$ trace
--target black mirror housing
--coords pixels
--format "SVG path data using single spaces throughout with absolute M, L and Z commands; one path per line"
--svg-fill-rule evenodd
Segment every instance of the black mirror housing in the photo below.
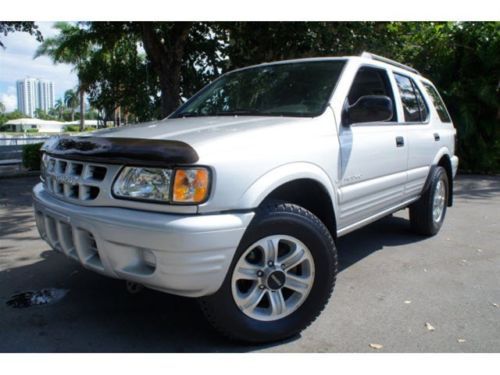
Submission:
M 349 105 L 347 99 L 344 105 L 342 112 L 342 124 L 348 126 L 355 123 L 378 122 L 387 121 L 391 119 L 393 115 L 393 106 L 392 99 L 387 96 L 379 95 L 367 95 L 359 98 L 353 105 Z

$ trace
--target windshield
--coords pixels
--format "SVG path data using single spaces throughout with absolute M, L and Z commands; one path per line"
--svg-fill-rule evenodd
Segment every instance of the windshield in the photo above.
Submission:
M 246 116 L 290 116 L 311 117 L 318 116 L 323 112 L 338 79 L 345 62 L 344 60 L 329 60 L 327 61 L 311 61 L 307 62 L 275 64 L 255 67 L 228 73 L 205 88 L 201 93 L 194 97 L 173 114 L 173 118 L 186 117 L 237 115 Z

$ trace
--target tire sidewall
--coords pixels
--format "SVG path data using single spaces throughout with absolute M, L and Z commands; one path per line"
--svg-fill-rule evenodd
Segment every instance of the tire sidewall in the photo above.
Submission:
M 299 214 L 288 212 L 269 212 L 268 215 L 259 215 L 254 219 L 241 240 L 225 279 L 220 289 L 213 295 L 206 298 L 212 307 L 217 309 L 218 319 L 224 321 L 224 325 L 232 332 L 236 332 L 235 337 L 251 341 L 270 341 L 283 339 L 299 332 L 307 326 L 328 301 L 335 279 L 336 274 L 335 247 L 332 240 L 319 231 L 313 221 Z M 249 317 L 238 308 L 232 294 L 232 276 L 237 262 L 245 251 L 257 241 L 265 237 L 278 234 L 295 237 L 307 246 L 314 260 L 315 274 L 312 288 L 307 298 L 297 310 L 282 319 L 271 321 L 260 321 Z
M 430 188 L 430 191 L 428 203 L 429 207 L 428 208 L 429 215 L 428 219 L 432 226 L 434 234 L 438 232 L 443 224 L 446 215 L 447 207 L 449 196 L 449 184 L 446 172 L 442 167 L 435 168 L 435 170 Z M 433 207 L 434 197 L 436 193 L 436 187 L 439 181 L 443 181 L 445 188 L 445 201 L 442 214 L 440 219 L 438 222 L 434 221 L 433 214 Z

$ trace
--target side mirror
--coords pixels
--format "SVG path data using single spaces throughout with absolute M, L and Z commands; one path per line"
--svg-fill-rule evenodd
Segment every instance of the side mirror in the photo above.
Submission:
M 342 124 L 348 126 L 355 123 L 376 122 L 389 121 L 393 115 L 393 107 L 391 98 L 381 95 L 367 95 L 359 98 L 353 105 L 349 105 L 347 100 L 347 98 L 342 111 Z

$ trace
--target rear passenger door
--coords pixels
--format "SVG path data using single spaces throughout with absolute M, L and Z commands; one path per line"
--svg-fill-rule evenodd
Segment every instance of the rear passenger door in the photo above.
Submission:
M 344 103 L 351 106 L 364 96 L 371 95 L 383 95 L 391 98 L 393 105 L 393 117 L 386 121 L 368 121 L 347 126 L 343 123 L 339 130 L 339 138 L 341 149 L 339 226 L 344 229 L 380 214 L 402 203 L 404 188 L 406 180 L 407 152 L 406 143 L 400 128 L 397 124 L 397 115 L 394 103 L 394 95 L 388 71 L 383 68 L 368 66 L 361 66 L 357 72 Z
M 429 172 L 431 164 L 439 146 L 439 135 L 434 133 L 429 121 L 429 107 L 422 94 L 422 89 L 412 77 L 403 73 L 394 72 L 394 77 L 398 88 L 399 104 L 402 107 L 403 117 L 399 125 L 401 127 L 408 145 L 408 159 L 407 164 L 408 176 L 404 193 L 405 199 L 411 199 L 419 196 L 422 190 Z

